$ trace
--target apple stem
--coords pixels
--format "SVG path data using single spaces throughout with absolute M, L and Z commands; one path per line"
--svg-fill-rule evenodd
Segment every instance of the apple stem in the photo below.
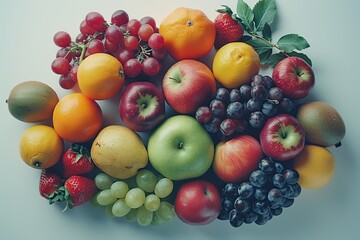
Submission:
M 146 103 L 142 103 L 141 106 L 142 109 L 144 109 L 148 106 L 147 105 Z
M 337 148 L 341 146 L 342 146 L 342 142 L 341 141 L 335 144 L 336 149 Z
M 278 119 L 278 124 L 280 127 L 281 133 L 281 137 L 284 138 L 286 137 L 286 134 L 284 130 L 284 127 L 281 121 L 279 120 Z
M 181 142 L 178 144 L 178 148 L 181 149 L 182 149 L 184 144 L 182 143 L 184 142 Z

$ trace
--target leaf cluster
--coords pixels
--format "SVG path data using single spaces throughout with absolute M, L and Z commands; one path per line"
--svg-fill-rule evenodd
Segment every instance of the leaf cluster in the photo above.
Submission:
M 296 56 L 302 58 L 311 66 L 312 62 L 308 56 L 300 51 L 307 48 L 310 46 L 304 37 L 293 33 L 284 35 L 275 42 L 273 42 L 272 35 L 272 29 L 271 27 L 277 14 L 277 10 L 275 0 L 259 0 L 252 9 L 249 6 L 244 0 L 238 0 L 236 13 L 231 14 L 233 18 L 240 22 L 245 31 L 244 35 L 240 40 L 252 46 L 258 54 L 263 65 L 268 64 L 273 67 L 280 61 L 285 58 L 291 56 Z M 224 5 L 225 9 L 230 8 Z

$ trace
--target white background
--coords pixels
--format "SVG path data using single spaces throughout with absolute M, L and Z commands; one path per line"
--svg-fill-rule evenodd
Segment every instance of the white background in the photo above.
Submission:
M 125 9 L 133 19 L 151 15 L 159 22 L 176 7 L 183 6 L 201 9 L 213 20 L 216 15 L 215 10 L 222 4 L 230 5 L 235 10 L 236 0 L 178 0 L 166 1 L 154 0 L 110 1 L 81 0 L 44 1 L 36 0 L 10 1 L 0 1 L 0 27 L 1 31 L 0 46 L 1 85 L 0 90 L 1 127 L 0 176 L 1 187 L 0 200 L 0 239 L 6 240 L 21 239 L 88 239 L 188 239 L 315 239 L 358 239 L 360 208 L 360 182 L 359 125 L 359 108 L 358 101 L 360 85 L 359 74 L 360 13 L 360 1 L 356 0 L 330 1 L 326 0 L 277 0 L 278 13 L 274 27 L 274 40 L 287 33 L 296 33 L 306 38 L 311 46 L 306 52 L 313 62 L 313 66 L 316 76 L 316 83 L 310 98 L 326 101 L 335 107 L 345 120 L 347 131 L 342 148 L 330 148 L 336 158 L 336 173 L 330 184 L 320 190 L 304 190 L 293 206 L 285 210 L 281 216 L 273 218 L 266 226 L 244 225 L 238 229 L 233 228 L 226 222 L 216 221 L 209 225 L 200 227 L 187 225 L 177 220 L 155 227 L 141 227 L 134 223 L 127 223 L 121 220 L 109 218 L 102 212 L 87 204 L 62 214 L 61 207 L 51 206 L 38 193 L 39 171 L 31 168 L 24 164 L 18 155 L 18 143 L 20 135 L 29 125 L 13 118 L 9 113 L 5 102 L 11 89 L 18 83 L 27 80 L 37 80 L 45 82 L 57 90 L 60 97 L 69 92 L 59 88 L 56 75 L 51 72 L 50 65 L 58 48 L 52 42 L 53 34 L 60 30 L 68 31 L 73 37 L 77 35 L 79 23 L 89 11 L 99 11 L 108 21 L 114 10 Z M 103 106 L 107 114 L 117 116 L 117 110 Z M 255 0 L 247 0 L 250 7 L 255 4 Z

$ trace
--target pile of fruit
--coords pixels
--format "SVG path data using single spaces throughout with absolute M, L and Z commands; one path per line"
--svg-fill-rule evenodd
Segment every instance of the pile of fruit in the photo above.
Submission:
M 17 119 L 31 124 L 20 138 L 19 151 L 22 160 L 31 167 L 41 170 L 39 187 L 40 195 L 51 204 L 64 204 L 64 211 L 90 201 L 111 216 L 137 222 L 141 227 L 171 220 L 176 216 L 185 223 L 197 225 L 209 224 L 215 220 L 227 220 L 234 227 L 252 223 L 262 225 L 292 206 L 303 188 L 313 189 L 322 187 L 329 183 L 335 171 L 335 160 L 328 148 L 332 146 L 339 147 L 345 134 L 345 123 L 335 108 L 325 102 L 305 100 L 316 82 L 311 60 L 300 51 L 309 46 L 305 39 L 296 34 L 287 34 L 273 44 L 271 34 L 271 25 L 276 14 L 275 0 L 261 0 L 251 9 L 243 0 L 238 0 L 236 14 L 227 6 L 218 10 L 218 16 L 212 21 L 200 9 L 177 8 L 157 25 L 154 18 L 147 16 L 141 19 L 130 19 L 125 10 L 114 11 L 109 22 L 98 12 L 89 12 L 80 24 L 80 34 L 74 39 L 65 31 L 55 33 L 53 40 L 60 48 L 51 66 L 53 72 L 60 75 L 59 86 L 71 91 L 60 99 L 55 91 L 45 83 L 27 80 L 13 87 L 7 101 L 9 112 Z M 98 101 L 114 101 L 118 96 L 120 100 L 117 111 L 122 122 L 105 124 L 104 113 Z M 211 67 L 200 61 L 215 48 Z M 264 65 L 273 67 L 271 76 L 261 74 Z M 164 69 L 164 61 L 173 62 L 169 68 Z

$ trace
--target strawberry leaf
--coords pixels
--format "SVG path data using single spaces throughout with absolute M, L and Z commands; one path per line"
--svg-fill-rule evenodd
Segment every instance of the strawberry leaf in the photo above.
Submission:
M 302 37 L 296 34 L 288 34 L 283 36 L 278 40 L 277 44 L 280 49 L 288 53 L 289 53 L 296 49 L 297 50 L 302 50 L 309 47 L 310 46 L 306 40 Z
M 256 27 L 256 31 L 262 31 L 267 23 L 269 26 L 274 20 L 276 13 L 276 8 L 275 1 L 273 0 L 259 0 L 261 1 L 257 2 L 253 9 L 255 26 Z
M 254 17 L 254 14 L 249 5 L 242 0 L 238 0 L 237 5 L 237 15 L 241 22 L 245 30 L 249 32 L 253 32 L 254 30 L 254 25 L 253 21 Z

